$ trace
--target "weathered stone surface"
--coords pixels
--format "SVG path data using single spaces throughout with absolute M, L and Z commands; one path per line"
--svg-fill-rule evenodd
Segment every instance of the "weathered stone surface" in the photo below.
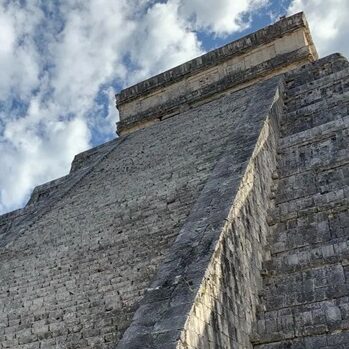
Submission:
M 13 347 L 21 347 L 30 343 L 45 343 L 46 348 L 55 347 L 109 348 L 115 345 L 129 323 L 137 305 L 155 272 L 185 221 L 214 167 L 219 163 L 222 168 L 219 178 L 214 178 L 206 200 L 213 202 L 201 202 L 201 207 L 195 214 L 204 217 L 214 204 L 218 213 L 220 208 L 218 199 L 220 178 L 225 178 L 232 191 L 237 184 L 255 143 L 274 95 L 277 81 L 270 81 L 224 97 L 108 144 L 96 154 L 96 150 L 78 157 L 73 165 L 73 171 L 66 178 L 41 187 L 36 192 L 44 192 L 49 188 L 48 195 L 32 200 L 31 207 L 36 207 L 36 214 L 30 214 L 31 226 L 27 220 L 19 220 L 9 231 L 6 245 L 0 251 L 1 294 L 0 311 L 5 320 L 4 336 L 12 327 L 15 333 L 12 339 Z M 166 330 L 172 323 L 159 323 L 159 338 L 173 338 Z M 227 169 L 225 161 L 218 162 L 223 153 L 228 153 L 231 159 Z M 181 310 L 182 295 L 178 294 L 172 304 L 178 304 L 177 311 Z M 204 270 L 197 264 L 197 272 L 201 274 Z M 166 309 L 168 316 L 176 309 Z M 41 206 L 46 204 L 45 211 L 40 211 Z M 78 158 L 88 159 L 86 164 Z M 221 224 L 217 215 L 216 224 Z M 18 324 L 9 324 L 14 319 Z M 4 338 L 5 343 L 10 339 Z
M 224 335 L 225 341 L 237 343 L 236 332 L 243 337 L 245 342 L 249 342 L 249 337 L 243 336 L 249 332 L 255 308 L 255 295 L 260 278 L 259 272 L 264 254 L 263 247 L 266 241 L 266 207 L 264 203 L 268 195 L 271 181 L 271 172 L 275 167 L 275 151 L 277 118 L 281 108 L 277 91 L 277 78 L 231 95 L 233 99 L 241 94 L 245 94 L 252 98 L 237 119 L 231 119 L 233 130 L 222 154 L 170 250 L 158 273 L 144 297 L 131 325 L 117 348 L 171 348 L 177 346 L 177 339 L 180 338 L 184 348 L 203 347 L 204 343 L 211 342 L 218 348 L 223 343 L 222 326 L 225 326 Z M 227 303 L 232 302 L 234 293 L 239 295 L 243 300 L 248 293 L 252 304 L 245 304 L 234 311 Z M 242 307 L 249 308 L 251 314 L 243 323 L 238 318 L 244 311 Z M 216 101 L 216 107 L 225 105 L 227 96 Z M 246 217 L 252 214 L 260 215 L 259 219 L 253 221 Z M 251 266 L 256 270 L 246 280 L 242 279 L 249 273 Z M 236 230 L 241 230 L 241 236 L 234 235 Z M 246 230 L 254 229 L 254 236 Z M 210 104 L 197 109 L 202 111 Z M 146 318 L 142 315 L 146 308 L 147 314 Z M 208 338 L 204 336 L 205 331 L 209 331 Z M 265 174 L 260 176 L 264 169 Z
M 337 53 L 295 69 L 300 62 L 316 58 L 303 14 L 286 19 L 252 35 L 124 91 L 120 96 L 125 105 L 164 87 L 164 103 L 129 114 L 122 122 L 134 132 L 75 156 L 69 175 L 37 187 L 26 207 L 0 217 L 0 348 L 39 349 L 83 348 L 152 349 L 220 349 L 349 348 L 349 249 L 348 245 L 349 147 L 349 63 Z M 257 48 L 268 53 L 271 45 L 287 43 L 278 54 L 239 73 L 232 70 L 221 75 L 212 73 L 214 69 L 245 52 L 244 59 Z M 202 85 L 189 85 L 195 93 L 184 98 L 175 95 L 165 96 L 171 86 L 205 72 L 211 77 Z
M 286 110 L 281 125 L 283 136 L 279 145 L 278 178 L 278 189 L 275 196 L 275 208 L 272 214 L 275 223 L 271 237 L 271 257 L 265 264 L 264 288 L 260 294 L 265 310 L 260 312 L 258 316 L 254 341 L 257 349 L 296 348 L 347 348 L 349 327 L 347 310 L 349 306 L 349 288 L 346 271 L 346 267 L 349 255 L 348 244 L 348 201 L 349 189 L 348 185 L 349 143 L 348 135 L 349 123 L 349 62 L 339 55 L 333 55 L 285 75 Z

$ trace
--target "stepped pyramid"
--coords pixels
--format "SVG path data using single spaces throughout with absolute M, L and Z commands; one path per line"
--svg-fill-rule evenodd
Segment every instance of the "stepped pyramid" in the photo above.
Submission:
M 116 99 L 120 115 L 119 138 L 75 156 L 69 175 L 37 187 L 25 208 L 0 216 L 0 348 L 39 349 L 254 349 L 349 348 L 349 217 L 348 213 L 349 181 L 349 65 L 347 59 L 337 53 L 319 60 L 304 16 L 301 12 L 245 37 L 122 91 Z

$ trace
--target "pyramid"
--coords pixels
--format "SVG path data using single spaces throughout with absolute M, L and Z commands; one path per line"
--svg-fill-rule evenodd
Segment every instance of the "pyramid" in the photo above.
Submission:
M 35 188 L 25 208 L 0 216 L 0 348 L 39 349 L 254 349 L 349 348 L 349 217 L 348 213 L 349 181 L 349 62 L 338 52 L 319 60 L 304 13 L 281 19 L 272 25 L 121 91 L 115 98 L 120 114 L 116 139 L 75 156 L 68 175 Z

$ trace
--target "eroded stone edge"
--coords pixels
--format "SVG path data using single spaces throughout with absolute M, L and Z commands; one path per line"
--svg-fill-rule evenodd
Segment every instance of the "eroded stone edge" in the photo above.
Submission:
M 239 169 L 233 167 L 234 162 L 231 154 L 225 153 L 218 162 L 210 178 L 206 184 L 188 219 L 182 228 L 174 244 L 170 249 L 155 278 L 148 289 L 136 312 L 130 325 L 115 349 L 185 348 L 186 338 L 186 328 L 203 285 L 211 264 L 215 257 L 220 243 L 243 202 L 243 189 L 251 177 L 251 169 L 255 169 L 261 147 L 271 133 L 278 136 L 278 122 L 283 106 L 283 79 L 279 77 L 273 79 L 277 80 L 275 96 L 263 126 L 260 130 L 257 142 L 252 153 Z M 276 153 L 276 147 L 268 150 Z M 268 168 L 270 174 L 274 169 Z M 259 175 L 256 171 L 253 175 Z

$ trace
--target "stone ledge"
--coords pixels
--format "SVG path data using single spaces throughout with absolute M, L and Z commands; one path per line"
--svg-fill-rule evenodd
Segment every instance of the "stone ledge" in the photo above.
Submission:
M 306 20 L 302 12 L 298 14 L 284 19 L 272 25 L 170 70 L 122 91 L 116 97 L 117 107 L 120 113 L 120 120 L 117 133 L 126 134 L 151 125 L 156 122 L 172 116 L 195 105 L 203 103 L 217 97 L 228 89 L 240 89 L 260 80 L 269 78 L 278 74 L 284 73 L 317 59 L 317 54 L 310 35 Z
M 308 43 L 312 46 L 311 50 L 316 60 L 317 54 L 309 33 L 308 25 L 304 13 L 302 12 L 289 17 L 282 19 L 275 23 L 217 49 L 209 52 L 201 56 L 191 60 L 183 64 L 159 74 L 137 84 L 122 90 L 116 97 L 117 106 L 119 105 L 154 91 L 154 90 L 180 80 L 185 76 L 194 75 L 201 71 L 214 66 L 220 64 L 234 56 L 239 56 L 248 52 L 256 48 L 269 43 L 277 39 L 295 31 L 301 28 L 307 28 L 306 32 Z
M 178 114 L 185 108 L 190 109 L 193 104 L 197 105 L 203 100 L 207 101 L 214 96 L 217 98 L 225 91 L 229 89 L 229 93 L 246 87 L 267 76 L 268 78 L 276 75 L 281 74 L 293 64 L 295 68 L 301 62 L 306 63 L 310 58 L 308 49 L 302 48 L 291 52 L 277 56 L 267 61 L 261 63 L 245 70 L 240 70 L 225 76 L 218 81 L 215 81 L 208 85 L 198 89 L 190 93 L 186 93 L 169 100 L 165 103 L 155 106 L 135 114 L 123 120 L 118 123 L 118 134 L 127 134 L 141 128 L 151 124 L 164 118 Z

